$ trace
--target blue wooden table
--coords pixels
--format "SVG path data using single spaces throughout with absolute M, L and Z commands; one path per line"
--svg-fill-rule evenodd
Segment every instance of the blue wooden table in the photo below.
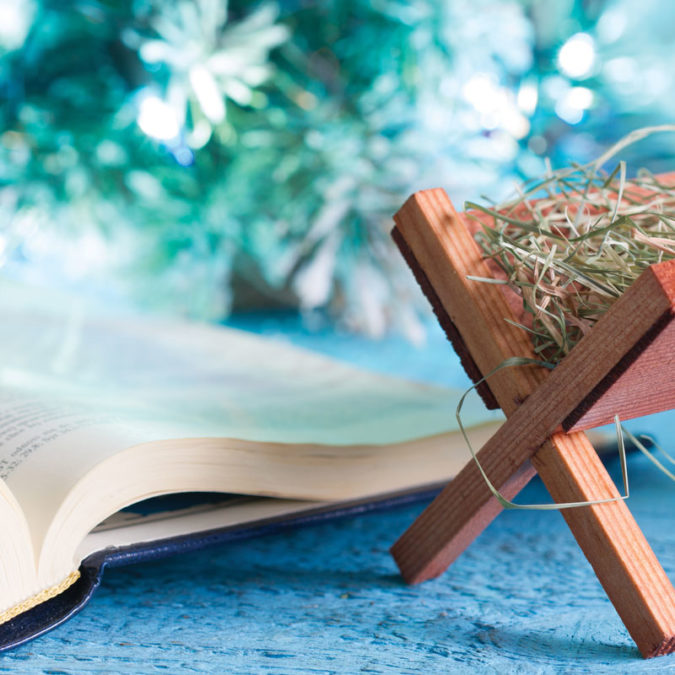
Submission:
M 423 507 L 419 505 L 245 541 L 163 561 L 110 570 L 92 602 L 74 619 L 40 639 L 0 657 L 0 671 L 28 673 L 161 672 L 256 673 L 435 673 L 675 672 L 675 655 L 643 662 L 558 513 L 512 512 L 502 514 L 443 577 L 414 588 L 403 585 L 386 550 Z M 240 327 L 285 338 L 369 368 L 457 386 L 465 382 L 455 358 L 439 330 L 432 326 L 428 345 L 421 351 L 393 337 L 381 344 L 323 329 L 310 335 L 293 316 L 249 315 L 233 321 Z M 671 578 L 675 579 L 675 486 L 640 455 L 629 457 L 632 510 Z M 672 451 L 675 447 L 670 431 L 675 418 L 667 415 L 635 422 L 631 428 L 653 430 Z M 535 479 L 521 499 L 546 501 L 545 489 Z M 619 479 L 618 462 L 609 461 L 613 474 Z

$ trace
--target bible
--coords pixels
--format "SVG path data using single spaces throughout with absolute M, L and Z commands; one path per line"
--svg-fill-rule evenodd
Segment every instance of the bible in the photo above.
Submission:
M 469 455 L 453 415 L 461 392 L 372 373 L 279 341 L 213 325 L 159 318 L 147 319 L 95 308 L 83 301 L 0 281 L 0 350 L 0 527 L 0 649 L 19 644 L 64 621 L 90 598 L 104 566 L 156 557 L 231 539 L 427 496 L 458 472 Z M 464 407 L 463 419 L 478 446 L 493 434 L 501 420 L 477 401 Z

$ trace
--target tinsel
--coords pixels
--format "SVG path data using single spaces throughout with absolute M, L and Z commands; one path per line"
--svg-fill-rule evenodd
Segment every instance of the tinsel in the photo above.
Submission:
M 418 313 L 424 308 L 410 275 L 388 238 L 392 215 L 413 190 L 441 185 L 458 201 L 488 193 L 497 198 L 508 195 L 514 181 L 541 173 L 545 155 L 559 161 L 583 161 L 632 127 L 669 120 L 674 88 L 670 64 L 675 46 L 668 30 L 675 8 L 668 0 L 642 2 L 638 18 L 629 0 L 584 2 L 567 0 L 393 0 L 225 2 L 218 0 L 138 0 L 115 3 L 102 0 L 0 0 L 0 139 L 0 264 L 6 274 L 79 289 L 106 302 L 127 303 L 201 318 L 221 319 L 234 307 L 285 305 L 311 312 L 326 310 L 350 327 L 377 335 L 393 326 L 419 337 Z M 644 149 L 637 162 L 661 170 L 673 151 L 662 144 Z

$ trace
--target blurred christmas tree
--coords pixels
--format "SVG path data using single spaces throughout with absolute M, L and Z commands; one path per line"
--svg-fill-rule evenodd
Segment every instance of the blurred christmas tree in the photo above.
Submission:
M 414 335 L 419 301 L 409 274 L 388 239 L 392 214 L 412 191 L 441 184 L 458 201 L 485 193 L 501 199 L 516 179 L 541 172 L 546 154 L 556 161 L 585 160 L 633 127 L 672 120 L 673 74 L 669 66 L 675 47 L 669 28 L 675 18 L 675 5 L 668 0 L 642 0 L 639 16 L 629 0 L 421 0 L 413 4 L 399 0 L 281 0 L 256 4 L 215 0 L 97 0 L 0 0 L 0 134 L 0 263 L 6 273 L 84 289 L 106 301 L 129 302 L 203 318 L 220 319 L 235 305 L 282 303 L 309 311 L 326 308 L 351 327 L 377 334 L 394 324 Z M 672 155 L 673 141 L 660 139 L 631 159 L 661 169 Z

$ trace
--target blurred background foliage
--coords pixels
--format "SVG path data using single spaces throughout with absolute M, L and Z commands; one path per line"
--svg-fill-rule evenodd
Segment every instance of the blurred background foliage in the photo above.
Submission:
M 257 4 L 240 0 L 0 0 L 0 266 L 2 273 L 45 284 L 74 288 L 104 301 L 217 321 L 236 308 L 289 306 L 377 336 L 392 328 L 420 338 L 419 314 L 427 309 L 389 237 L 392 214 L 413 190 L 443 186 L 457 204 L 484 194 L 499 200 L 511 192 L 515 181 L 543 173 L 547 156 L 555 165 L 588 160 L 634 127 L 673 121 L 675 4 L 670 0 L 441 0 L 269 0 Z M 660 134 L 627 154 L 630 165 L 669 170 L 675 139 Z

